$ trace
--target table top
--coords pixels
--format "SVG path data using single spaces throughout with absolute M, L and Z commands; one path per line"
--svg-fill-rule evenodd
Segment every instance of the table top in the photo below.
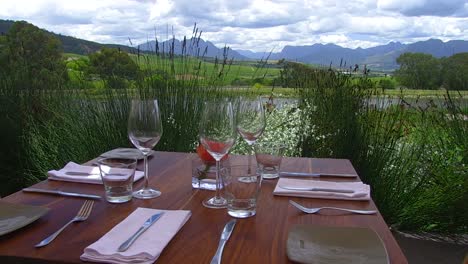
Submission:
M 193 189 L 191 183 L 192 160 L 195 154 L 168 152 L 157 152 L 149 160 L 150 186 L 158 188 L 163 193 L 160 197 L 147 200 L 133 199 L 129 202 L 121 204 L 112 204 L 103 199 L 97 200 L 89 218 L 64 230 L 51 244 L 40 249 L 33 246 L 73 218 L 83 203 L 83 199 L 42 194 L 18 192 L 2 199 L 7 202 L 42 206 L 50 208 L 48 213 L 36 221 L 20 229 L 0 237 L 0 259 L 2 263 L 42 263 L 82 263 L 79 257 L 85 248 L 99 239 L 138 207 L 142 207 L 169 210 L 190 210 L 192 214 L 189 220 L 174 237 L 159 256 L 157 263 L 183 263 L 189 260 L 196 263 L 209 263 L 216 250 L 223 227 L 231 218 L 224 209 L 209 209 L 201 206 L 204 199 L 214 195 L 213 191 Z M 365 227 L 373 229 L 385 244 L 391 263 L 407 263 L 406 259 L 381 215 L 331 214 L 304 214 L 289 204 L 290 197 L 272 195 L 277 180 L 263 180 L 257 207 L 257 214 L 251 218 L 239 219 L 231 237 L 225 247 L 221 263 L 290 263 L 285 250 L 289 229 L 297 224 L 332 226 Z M 356 173 L 349 160 L 335 159 L 284 158 L 282 164 L 282 171 L 345 173 Z M 104 187 L 100 185 L 44 180 L 33 187 L 100 195 L 104 197 Z M 294 200 L 306 206 L 338 206 L 356 209 L 377 209 L 373 201 L 348 201 L 304 198 L 294 197 Z M 230 155 L 231 164 L 246 163 L 247 157 Z M 135 184 L 134 188 L 139 189 L 144 184 L 142 180 Z M 334 181 L 351 179 L 326 178 Z

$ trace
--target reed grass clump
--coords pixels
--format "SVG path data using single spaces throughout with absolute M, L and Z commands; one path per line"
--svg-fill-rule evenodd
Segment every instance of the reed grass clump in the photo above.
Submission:
M 302 65 L 288 67 L 299 72 L 287 73 L 301 79 L 294 81 L 300 95 L 301 118 L 304 128 L 299 134 L 298 149 L 301 149 L 301 156 L 350 159 L 364 182 L 370 184 L 372 197 L 388 223 L 401 229 L 440 232 L 467 233 L 468 210 L 462 206 L 468 204 L 467 141 L 468 122 L 464 120 L 466 113 L 466 105 L 459 105 L 465 101 L 451 99 L 448 91 L 445 100 L 446 107 L 441 107 L 429 102 L 425 104 L 410 103 L 401 96 L 395 104 L 388 103 L 396 100 L 383 96 L 367 78 L 355 80 L 350 76 L 324 69 L 305 69 Z

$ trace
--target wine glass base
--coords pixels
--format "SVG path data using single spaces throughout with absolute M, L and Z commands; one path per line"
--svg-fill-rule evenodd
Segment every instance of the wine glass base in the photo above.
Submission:
M 139 199 L 149 199 L 159 197 L 161 194 L 161 192 L 157 190 L 151 189 L 147 188 L 149 189 L 141 189 L 137 191 L 133 192 L 133 197 Z
M 219 197 L 213 197 L 203 201 L 203 203 L 202 203 L 205 207 L 215 209 L 220 209 L 227 208 L 227 201 L 225 198 Z

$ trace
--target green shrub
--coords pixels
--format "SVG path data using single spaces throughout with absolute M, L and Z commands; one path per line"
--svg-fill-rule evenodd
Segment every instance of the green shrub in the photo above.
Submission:
M 396 85 L 395 85 L 394 81 L 393 81 L 389 79 L 380 79 L 378 83 L 381 89 L 386 90 L 391 89 L 395 89 Z

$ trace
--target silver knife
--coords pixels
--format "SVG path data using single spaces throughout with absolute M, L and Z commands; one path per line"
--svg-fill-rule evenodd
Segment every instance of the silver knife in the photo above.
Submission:
M 160 212 L 153 215 L 144 222 L 144 223 L 132 236 L 119 246 L 118 251 L 121 252 L 126 251 L 137 238 L 143 233 L 154 223 L 164 214 L 164 212 Z
M 279 185 L 280 188 L 287 190 L 306 191 L 318 191 L 325 192 L 344 193 L 354 193 L 354 190 L 346 189 L 336 189 L 328 188 L 310 187 L 301 187 L 285 186 Z
M 210 263 L 211 264 L 219 264 L 221 263 L 222 255 L 223 250 L 226 243 L 230 237 L 236 223 L 236 219 L 231 219 L 225 226 L 221 235 L 217 250 L 215 254 Z
M 352 173 L 317 173 L 299 172 L 280 172 L 280 176 L 283 177 L 319 177 L 323 176 L 338 177 L 356 177 L 359 175 Z
M 95 173 L 91 172 L 87 173 L 89 172 L 85 172 L 71 171 L 66 171 L 65 173 L 66 175 L 75 176 L 85 176 L 96 175 L 100 175 L 100 173 L 98 172 Z
M 98 171 L 97 173 L 91 172 L 88 173 L 88 172 L 69 171 L 68 171 L 65 172 L 66 175 L 75 176 L 87 176 L 100 175 L 100 173 Z M 119 173 L 106 173 L 106 174 L 114 176 L 125 176 L 129 174 Z
M 37 188 L 24 188 L 23 191 L 26 192 L 42 193 L 59 195 L 71 197 L 78 197 L 96 199 L 101 199 L 101 196 L 88 194 L 76 193 L 70 192 L 66 192 L 58 190 L 39 189 Z

